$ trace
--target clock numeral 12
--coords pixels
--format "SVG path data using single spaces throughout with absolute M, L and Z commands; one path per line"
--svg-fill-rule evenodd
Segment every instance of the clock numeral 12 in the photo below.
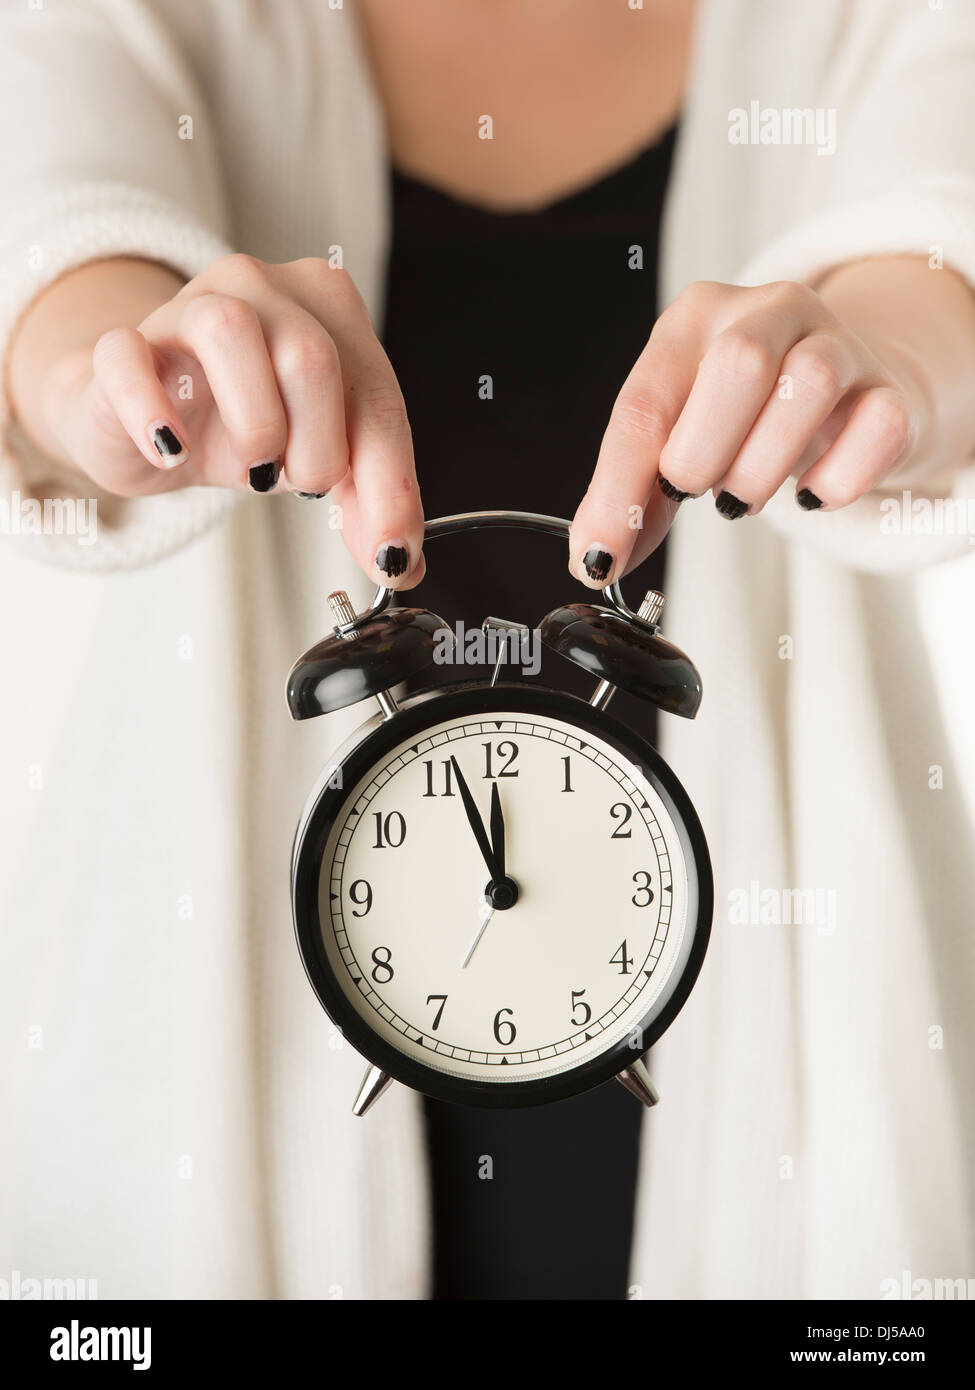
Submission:
M 495 774 L 493 770 L 493 754 L 496 750 L 499 757 L 508 759 L 496 774 L 497 777 L 516 777 L 520 773 L 512 767 L 518 756 L 519 750 L 518 745 L 510 740 L 499 741 L 495 751 L 490 743 L 484 743 L 486 770 L 483 777 L 494 780 Z

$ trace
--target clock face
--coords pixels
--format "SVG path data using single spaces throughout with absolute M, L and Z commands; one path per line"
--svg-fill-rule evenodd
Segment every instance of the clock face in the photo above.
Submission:
M 343 789 L 331 788 L 328 821 L 304 841 L 312 851 L 313 949 L 302 948 L 314 984 L 336 1021 L 370 1059 L 423 1090 L 454 1095 L 491 1088 L 497 1104 L 518 1103 L 523 1091 L 581 1090 L 639 1058 L 681 1003 L 700 964 L 702 913 L 700 832 L 685 796 L 655 752 L 579 700 L 533 689 L 496 687 L 431 698 L 381 726 L 343 767 Z

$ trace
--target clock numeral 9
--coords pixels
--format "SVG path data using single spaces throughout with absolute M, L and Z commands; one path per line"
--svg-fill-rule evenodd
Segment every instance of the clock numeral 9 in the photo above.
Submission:
M 498 1043 L 504 1046 L 509 1046 L 514 1040 L 517 1035 L 514 1023 L 509 1019 L 502 1019 L 503 1014 L 513 1014 L 513 1010 L 509 1008 L 501 1008 L 495 1016 L 493 1026 L 494 1035 Z M 502 1037 L 502 1030 L 506 1030 L 506 1035 Z
M 580 1027 L 584 1026 L 590 1022 L 593 1013 L 588 1003 L 584 1001 L 582 997 L 586 990 L 572 990 L 572 1009 L 570 1020 L 573 1026 Z M 576 1012 L 581 1009 L 585 1015 L 581 1018 L 576 1018 Z
M 406 835 L 406 822 L 402 814 L 398 812 L 389 813 L 385 817 L 379 812 L 374 812 L 373 817 L 376 823 L 376 840 L 373 848 L 394 847 L 400 847 L 404 842 Z
M 632 877 L 632 881 L 638 885 L 638 891 L 631 898 L 631 902 L 638 907 L 647 907 L 654 901 L 654 894 L 651 886 L 652 876 L 649 871 L 637 871 Z M 644 879 L 642 885 L 638 880 Z M 638 900 L 644 895 L 643 900 Z
M 613 820 L 619 822 L 611 834 L 611 838 L 632 838 L 632 830 L 623 828 L 628 825 L 632 815 L 632 806 L 623 802 L 619 802 L 610 807 L 610 814 Z
M 352 917 L 363 917 L 370 912 L 373 900 L 371 885 L 366 880 L 356 880 L 349 886 L 349 896 L 352 903 L 360 906 L 364 909 L 360 911 L 353 910 Z
M 618 973 L 622 975 L 628 975 L 633 964 L 633 958 L 628 956 L 627 951 L 627 941 L 624 939 L 617 951 L 610 959 L 609 963 L 618 965 L 620 968 Z
M 484 774 L 484 778 L 493 780 L 497 777 L 516 777 L 520 773 L 512 767 L 519 754 L 518 745 L 511 741 L 505 740 L 498 743 L 496 749 L 489 743 L 484 743 L 486 770 Z M 497 773 L 493 772 L 493 753 L 496 751 L 500 758 L 507 759 Z
M 391 948 L 381 946 L 374 949 L 372 953 L 372 958 L 374 966 L 370 976 L 375 983 L 388 984 L 393 978 L 395 973 L 391 964 Z

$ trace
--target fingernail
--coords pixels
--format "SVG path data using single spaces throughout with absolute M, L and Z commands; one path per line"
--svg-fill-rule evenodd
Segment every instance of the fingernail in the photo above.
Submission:
M 252 490 L 261 494 L 269 492 L 274 488 L 280 476 L 281 466 L 280 460 L 274 459 L 251 466 L 248 471 L 249 484 Z
M 377 551 L 374 564 L 378 570 L 390 578 L 398 577 L 406 573 L 409 567 L 409 552 L 407 544 L 400 540 L 391 540 L 381 545 Z
M 325 498 L 328 494 L 328 490 L 316 493 L 314 492 L 305 492 L 296 490 L 293 495 L 299 498 L 308 500 Z
M 796 492 L 795 499 L 798 505 L 803 509 L 807 511 L 812 511 L 821 508 L 823 504 L 822 500 L 808 488 L 804 488 Z
M 672 484 L 662 475 L 658 475 L 658 486 L 665 496 L 674 501 L 682 502 L 692 495 L 690 493 L 680 490 Z
M 582 559 L 582 566 L 591 581 L 599 583 L 605 582 L 613 566 L 613 554 L 598 543 L 590 546 L 586 551 Z
M 187 452 L 187 448 L 171 428 L 166 423 L 158 426 L 150 428 L 150 437 L 154 447 L 167 468 L 175 467 L 182 461 Z
M 732 520 L 740 518 L 748 511 L 749 504 L 724 489 L 718 496 L 715 504 L 718 511 L 722 516 Z

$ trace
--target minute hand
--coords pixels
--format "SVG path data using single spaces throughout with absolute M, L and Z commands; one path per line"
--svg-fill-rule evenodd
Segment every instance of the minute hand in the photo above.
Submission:
M 457 780 L 467 817 L 492 880 L 502 878 L 492 847 L 473 798 L 456 758 L 452 756 L 450 760 Z

